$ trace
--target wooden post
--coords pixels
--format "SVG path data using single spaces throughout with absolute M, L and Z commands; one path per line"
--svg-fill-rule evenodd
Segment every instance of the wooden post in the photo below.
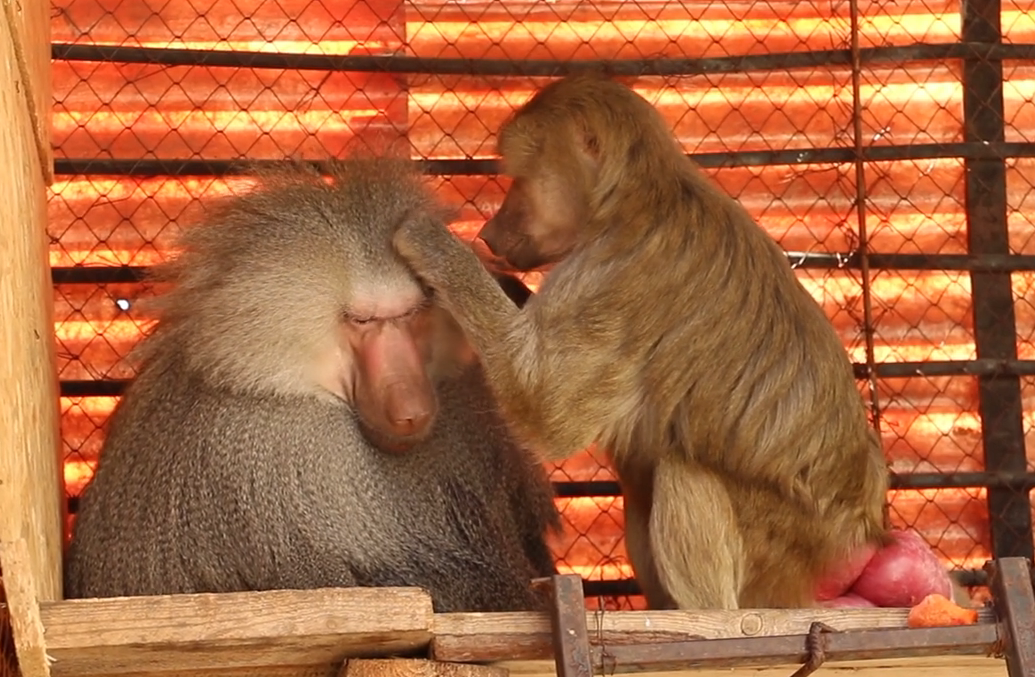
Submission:
M 49 277 L 45 189 L 51 175 L 50 133 L 49 2 L 0 0 L 0 147 L 0 313 L 0 537 L 0 567 L 21 671 L 24 677 L 49 676 L 39 603 L 61 599 L 62 515 L 57 381 L 53 326 L 53 294 Z

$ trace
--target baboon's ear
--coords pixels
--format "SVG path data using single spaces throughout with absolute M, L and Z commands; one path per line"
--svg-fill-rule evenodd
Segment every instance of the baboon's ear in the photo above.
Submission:
M 581 130 L 581 141 L 582 149 L 594 162 L 598 162 L 600 150 L 597 136 L 584 126 Z
M 576 150 L 579 154 L 582 161 L 594 170 L 598 169 L 601 162 L 601 146 L 598 136 L 584 120 L 580 120 L 575 123 L 574 133 L 576 137 L 575 140 Z

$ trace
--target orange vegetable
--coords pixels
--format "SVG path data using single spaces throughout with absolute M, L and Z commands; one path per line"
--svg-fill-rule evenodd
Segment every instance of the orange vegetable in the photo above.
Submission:
M 978 619 L 978 610 L 961 607 L 941 594 L 929 594 L 910 610 L 907 621 L 910 628 L 926 628 L 975 624 Z

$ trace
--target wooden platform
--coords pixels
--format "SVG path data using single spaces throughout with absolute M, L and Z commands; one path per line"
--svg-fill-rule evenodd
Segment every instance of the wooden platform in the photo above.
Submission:
M 546 613 L 434 614 L 428 594 L 415 588 L 336 589 L 79 600 L 44 603 L 40 608 L 50 672 L 56 677 L 230 676 L 259 675 L 274 677 L 335 677 L 346 659 L 392 656 L 429 656 L 438 660 L 499 665 L 522 677 L 554 675 L 550 619 Z M 768 610 L 693 612 L 586 612 L 591 641 L 605 646 L 654 640 L 680 640 L 696 635 L 707 639 L 801 634 L 817 619 L 839 630 L 905 628 L 906 609 L 799 610 Z M 983 656 L 869 661 L 825 665 L 818 674 L 845 673 L 911 677 L 919 670 L 932 675 L 965 670 L 981 676 L 1006 675 L 1004 661 Z M 740 673 L 789 676 L 796 665 L 761 668 L 691 670 L 695 676 Z M 983 610 L 980 622 L 992 624 L 991 611 Z
M 186 595 L 61 601 L 42 605 L 41 613 L 52 676 L 185 673 L 192 671 L 224 671 L 237 668 L 305 667 L 301 672 L 286 671 L 282 674 L 323 674 L 349 657 L 372 657 L 424 653 L 431 640 L 432 608 L 430 596 L 414 588 L 373 589 L 358 588 L 245 593 Z

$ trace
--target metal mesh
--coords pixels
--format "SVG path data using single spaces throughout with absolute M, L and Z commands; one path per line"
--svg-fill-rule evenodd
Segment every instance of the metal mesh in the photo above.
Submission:
M 54 141 L 58 176 L 50 196 L 51 263 L 54 267 L 67 488 L 73 504 L 97 457 L 106 419 L 132 366 L 124 359 L 144 327 L 133 303 L 149 291 L 136 282 L 140 270 L 169 254 L 178 228 L 199 216 L 207 200 L 239 186 L 232 161 L 339 155 L 354 138 L 392 144 L 431 164 L 444 198 L 464 205 L 454 229 L 468 238 L 498 206 L 508 181 L 496 174 L 493 135 L 507 115 L 548 79 L 578 61 L 600 59 L 658 107 L 687 151 L 776 238 L 841 335 L 879 428 L 894 475 L 890 514 L 897 526 L 917 528 L 947 562 L 966 573 L 994 554 L 1032 554 L 1029 458 L 1035 455 L 1035 305 L 1032 301 L 1035 264 L 1035 152 L 1022 144 L 1035 140 L 1035 13 L 1023 3 L 949 0 L 764 0 L 757 2 L 508 2 L 272 0 L 246 4 L 196 0 L 180 3 L 57 0 L 53 5 Z M 568 532 L 555 546 L 560 566 L 586 576 L 591 594 L 609 607 L 639 606 L 622 541 L 621 499 L 602 453 L 585 453 L 553 469 Z

